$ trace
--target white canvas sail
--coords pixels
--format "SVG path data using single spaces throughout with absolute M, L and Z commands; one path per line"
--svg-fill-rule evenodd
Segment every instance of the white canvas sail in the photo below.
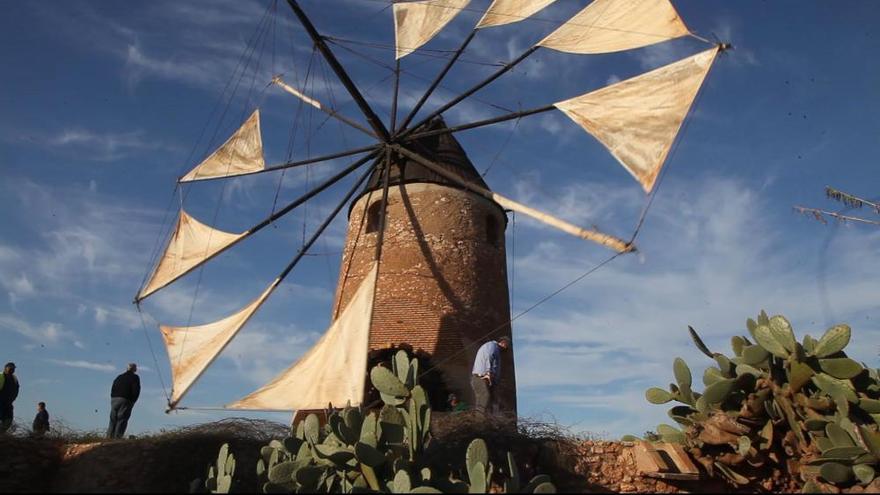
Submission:
M 503 25 L 520 21 L 529 17 L 553 3 L 556 0 L 494 0 L 478 23 L 477 28 L 482 28 Z
M 150 277 L 138 295 L 137 300 L 143 299 L 187 273 L 205 261 L 215 256 L 245 236 L 247 232 L 239 234 L 229 233 L 209 227 L 189 215 L 181 209 L 175 229 L 162 256 Z
M 258 298 L 236 313 L 218 321 L 202 325 L 185 327 L 160 326 L 171 366 L 172 378 L 172 390 L 170 403 L 172 407 L 178 403 L 204 371 L 210 365 L 253 315 L 280 282 L 277 278 Z
M 646 192 L 651 191 L 679 130 L 719 50 L 717 47 L 627 80 L 622 81 L 590 93 L 554 104 L 559 109 L 602 143 L 629 172 L 639 181 Z
M 587 54 L 609 53 L 642 47 L 687 35 L 689 31 L 669 0 L 595 0 L 539 43 L 538 45 L 560 51 L 572 53 Z
M 257 108 L 251 115 L 231 137 L 212 154 L 179 180 L 181 182 L 186 182 L 207 179 L 233 176 L 261 171 L 265 168 L 260 127 L 259 112 Z
M 399 59 L 414 51 L 429 41 L 438 33 L 469 4 L 470 0 L 423 0 L 419 1 L 393 3 L 393 13 L 395 29 L 396 58 Z
M 231 409 L 293 411 L 303 409 L 324 409 L 329 403 L 339 407 L 350 401 L 352 405 L 359 405 L 363 398 L 366 375 L 369 335 L 378 266 L 375 263 L 350 302 L 317 343 L 293 365 L 263 387 L 238 401 L 226 406 Z

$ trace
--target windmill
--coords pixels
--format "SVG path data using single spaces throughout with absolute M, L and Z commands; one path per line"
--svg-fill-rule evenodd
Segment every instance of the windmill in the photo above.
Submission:
M 312 410 L 364 402 L 369 354 L 405 343 L 427 352 L 449 390 L 465 392 L 475 346 L 488 338 L 511 332 L 503 233 L 507 210 L 519 213 L 621 255 L 634 251 L 635 232 L 629 241 L 574 224 L 495 192 L 482 180 L 453 134 L 558 110 L 601 142 L 649 195 L 654 191 L 668 154 L 716 57 L 730 46 L 710 43 L 691 33 L 669 0 L 596 0 L 485 79 L 417 120 L 418 114 L 472 40 L 482 30 L 527 19 L 551 4 L 554 0 L 494 0 L 405 117 L 397 121 L 399 70 L 402 60 L 426 44 L 471 3 L 467 0 L 424 0 L 392 3 L 397 67 L 389 125 L 380 118 L 297 0 L 286 1 L 321 56 L 362 114 L 358 119 L 346 116 L 276 76 L 272 85 L 374 140 L 373 144 L 267 167 L 263 155 L 259 108 L 224 143 L 178 180 L 182 184 L 242 177 L 359 155 L 350 165 L 241 233 L 224 232 L 201 222 L 181 209 L 164 250 L 134 300 L 138 303 L 268 226 L 351 174 L 357 175 L 353 185 L 278 276 L 249 305 L 219 321 L 195 326 L 160 326 L 172 369 L 172 389 L 167 406 L 174 410 L 205 371 L 298 264 L 340 211 L 349 205 L 349 224 L 330 327 L 310 351 L 260 389 L 224 407 L 231 409 L 282 411 Z M 690 35 L 713 46 L 676 62 L 567 100 L 482 120 L 448 126 L 442 116 L 541 49 L 586 55 L 631 50 Z M 502 409 L 515 411 L 515 383 L 509 378 L 500 391 Z

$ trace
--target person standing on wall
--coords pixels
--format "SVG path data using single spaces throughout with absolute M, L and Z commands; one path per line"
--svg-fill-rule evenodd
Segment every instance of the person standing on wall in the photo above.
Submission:
M 138 366 L 134 363 L 129 363 L 127 371 L 117 376 L 113 383 L 111 391 L 111 401 L 110 420 L 107 435 L 108 438 L 123 438 L 134 405 L 139 398 L 140 390 L 140 381 L 136 372 Z
M 33 421 L 32 427 L 33 435 L 36 436 L 43 436 L 50 430 L 49 417 L 45 402 L 39 402 L 37 406 L 37 413 Z
M 0 376 L 0 433 L 4 433 L 12 427 L 14 416 L 13 403 L 19 395 L 19 382 L 15 374 L 16 367 L 14 363 L 10 362 L 4 366 L 3 372 Z
M 493 391 L 500 380 L 501 352 L 505 351 L 510 348 L 510 337 L 503 336 L 496 341 L 489 341 L 482 345 L 477 352 L 472 372 L 471 383 L 475 399 L 474 410 L 484 413 L 491 413 L 493 409 Z

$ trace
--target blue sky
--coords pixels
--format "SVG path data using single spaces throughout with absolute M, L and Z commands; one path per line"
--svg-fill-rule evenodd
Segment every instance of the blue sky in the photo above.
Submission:
M 175 179 L 226 138 L 256 105 L 260 107 L 268 163 L 288 158 L 289 136 L 294 133 L 293 157 L 302 158 L 368 143 L 356 132 L 329 122 L 307 136 L 324 119 L 303 111 L 295 129 L 296 101 L 266 84 L 275 72 L 355 118 L 358 110 L 318 61 L 304 84 L 312 48 L 284 4 L 242 78 L 236 63 L 270 3 L 227 0 L 128 4 L 113 2 L 10 2 L 0 20 L 0 239 L 0 361 L 16 361 L 23 389 L 15 408 L 20 421 L 29 422 L 35 402 L 45 400 L 52 415 L 82 430 L 105 427 L 110 382 L 129 360 L 140 362 L 144 391 L 131 423 L 131 432 L 211 420 L 224 414 L 190 411 L 165 416 L 163 388 L 170 376 L 155 321 L 175 325 L 213 321 L 243 307 L 277 275 L 302 243 L 303 233 L 315 228 L 351 183 L 344 182 L 145 303 L 143 321 L 130 302 L 142 280 L 163 227 Z M 736 48 L 718 59 L 673 156 L 638 241 L 639 253 L 620 258 L 514 322 L 520 413 L 604 437 L 643 432 L 666 420 L 665 408 L 645 403 L 643 390 L 672 381 L 672 359 L 681 355 L 699 375 L 709 363 L 691 344 L 685 328 L 693 324 L 711 347 L 730 353 L 728 339 L 761 309 L 789 316 L 797 333 L 818 335 L 833 323 L 848 322 L 855 330 L 849 354 L 877 366 L 880 230 L 869 226 L 822 224 L 792 212 L 794 204 L 840 209 L 823 197 L 826 184 L 866 197 L 876 197 L 880 140 L 880 65 L 872 61 L 880 50 L 880 2 L 737 1 L 678 0 L 674 4 L 693 32 L 731 42 Z M 595 140 L 558 112 L 457 135 L 475 164 L 496 191 L 576 223 L 628 238 L 647 199 L 639 186 Z M 340 218 L 275 294 L 184 400 L 191 405 L 221 405 L 254 390 L 308 349 L 327 325 L 346 224 Z M 515 70 L 446 115 L 448 123 L 459 123 L 572 97 L 706 49 L 700 41 L 685 39 L 619 54 L 586 57 L 540 50 Z M 609 256 L 607 251 L 518 216 L 507 232 L 513 316 Z M 270 213 L 276 190 L 282 205 L 349 162 L 345 159 L 292 171 L 188 187 L 186 211 L 226 231 L 242 231 Z M 583 1 L 561 0 L 534 20 L 480 32 L 428 107 L 438 105 L 495 69 L 487 64 L 511 59 L 584 5 Z M 379 45 L 345 45 L 391 66 L 392 25 L 387 2 L 370 0 L 309 1 L 302 2 L 322 33 Z M 388 116 L 391 88 L 386 69 L 333 46 L 381 116 Z M 415 53 L 403 60 L 401 108 L 408 109 L 441 62 Z M 426 48 L 453 50 L 489 2 L 476 1 Z M 148 347 L 144 326 L 158 358 L 158 368 Z M 233 97 L 223 89 L 241 79 Z

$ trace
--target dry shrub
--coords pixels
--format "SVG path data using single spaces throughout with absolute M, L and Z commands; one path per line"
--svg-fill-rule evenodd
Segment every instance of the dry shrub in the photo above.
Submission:
M 282 438 L 288 435 L 289 427 L 274 422 L 239 418 L 230 418 L 215 422 L 167 430 L 122 440 L 107 440 L 95 432 L 79 432 L 61 427 L 51 436 L 42 438 L 16 437 L 0 437 L 0 447 L 6 462 L 14 455 L 33 463 L 31 452 L 40 452 L 40 459 L 46 459 L 46 467 L 36 472 L 20 470 L 14 472 L 0 484 L 1 491 L 120 492 L 154 492 L 158 493 L 186 491 L 192 479 L 204 475 L 207 465 L 215 459 L 222 443 L 229 443 L 239 466 L 236 477 L 245 486 L 257 486 L 255 468 L 260 448 L 274 438 Z

